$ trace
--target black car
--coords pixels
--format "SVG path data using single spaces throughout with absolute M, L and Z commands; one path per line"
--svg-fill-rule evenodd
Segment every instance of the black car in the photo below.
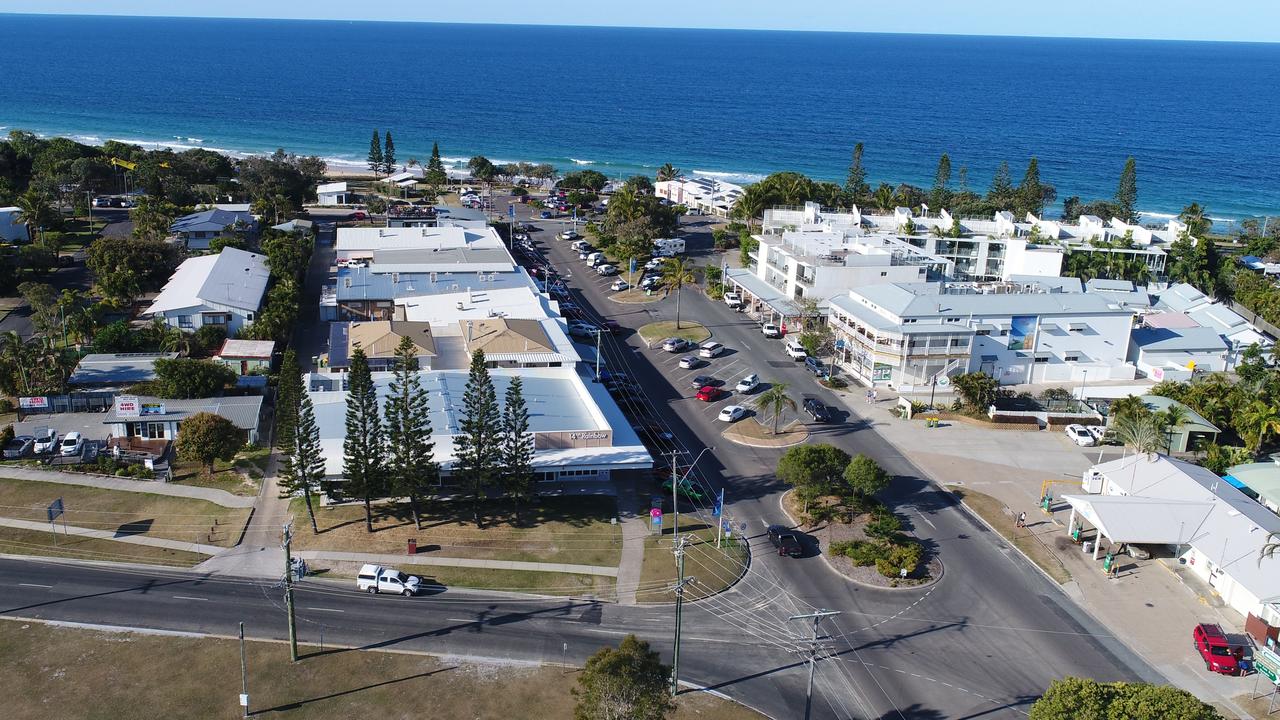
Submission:
M 708 386 L 713 387 L 719 387 L 721 383 L 718 379 L 710 375 L 697 375 L 690 380 L 690 387 L 698 389 Z
M 803 556 L 803 547 L 797 535 L 788 528 L 780 525 L 770 525 L 767 530 L 768 537 L 773 546 L 778 549 L 778 554 L 796 558 Z
M 812 418 L 816 422 L 823 423 L 830 422 L 831 416 L 829 409 L 826 405 L 816 398 L 812 397 L 806 397 L 803 401 L 803 408 Z

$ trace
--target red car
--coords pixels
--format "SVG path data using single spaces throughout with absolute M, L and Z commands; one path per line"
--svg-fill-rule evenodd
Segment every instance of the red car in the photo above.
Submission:
M 1220 626 L 1216 624 L 1203 623 L 1197 625 L 1193 631 L 1193 639 L 1196 649 L 1205 661 L 1207 670 L 1227 675 L 1234 675 L 1239 673 L 1238 661 L 1226 636 Z
M 700 388 L 696 394 L 696 399 L 705 402 L 712 402 L 718 399 L 721 393 L 719 389 L 709 385 Z

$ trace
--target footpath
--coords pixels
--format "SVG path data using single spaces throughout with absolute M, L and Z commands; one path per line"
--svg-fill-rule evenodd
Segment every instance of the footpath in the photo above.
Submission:
M 254 506 L 255 498 L 235 495 L 223 490 L 144 480 L 136 480 L 103 475 L 95 475 L 18 467 L 0 466 L 0 478 L 85 486 L 117 491 L 146 493 L 203 500 L 228 508 L 246 508 Z
M 1078 447 L 1058 431 L 1025 432 L 995 429 L 955 422 L 928 429 L 922 420 L 900 420 L 896 408 L 897 396 L 881 388 L 876 404 L 865 403 L 863 388 L 854 386 L 839 395 L 850 412 L 873 428 L 910 464 L 943 485 L 954 485 L 986 494 L 1003 506 L 998 513 L 1006 526 L 992 529 L 1001 534 L 1038 543 L 1045 552 L 1036 554 L 1055 560 L 1070 578 L 1059 586 L 1073 600 L 1174 685 L 1189 690 L 1207 702 L 1216 703 L 1241 718 L 1253 717 L 1242 706 L 1255 682 L 1253 677 L 1229 677 L 1207 672 L 1191 644 L 1191 630 L 1198 622 L 1218 622 L 1229 628 L 1243 628 L 1243 619 L 1220 601 L 1208 586 L 1176 565 L 1161 559 L 1137 561 L 1123 555 L 1117 578 L 1108 579 L 1100 564 L 1071 542 L 1066 533 L 1067 510 L 1044 514 L 1038 503 L 1045 488 L 1055 496 L 1081 491 L 1081 473 L 1099 461 L 1119 457 L 1123 449 Z M 1017 514 L 1026 512 L 1027 527 L 1015 528 Z M 909 506 L 901 509 L 911 516 L 917 512 Z

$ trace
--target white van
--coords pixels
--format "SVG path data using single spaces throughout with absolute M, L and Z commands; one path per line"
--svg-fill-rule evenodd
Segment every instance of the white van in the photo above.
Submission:
M 571 248 L 575 251 L 581 251 L 587 247 L 590 247 L 590 242 L 584 239 L 582 240 L 577 240 L 571 244 Z
M 594 267 L 605 262 L 606 261 L 603 253 L 599 252 L 592 252 L 586 256 L 586 264 L 590 267 Z
M 799 340 L 793 338 L 786 340 L 784 346 L 785 352 L 792 360 L 802 360 L 807 357 L 807 353 Z

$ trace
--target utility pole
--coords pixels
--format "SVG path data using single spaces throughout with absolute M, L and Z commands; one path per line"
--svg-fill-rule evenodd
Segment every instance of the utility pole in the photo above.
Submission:
M 809 641 L 810 646 L 809 669 L 804 720 L 809 720 L 810 716 L 813 684 L 817 657 L 819 639 L 828 639 L 825 637 L 819 638 L 818 631 L 820 621 L 825 618 L 841 614 L 841 611 L 832 611 L 820 609 L 815 612 L 801 615 L 791 616 L 788 620 L 812 619 L 812 633 Z
M 247 670 L 244 635 L 244 624 L 242 620 L 239 625 L 240 661 L 241 659 L 242 681 L 242 692 L 239 700 L 243 710 L 244 717 L 249 717 L 249 697 L 247 685 Z
M 295 612 L 293 598 L 293 576 L 290 547 L 291 539 L 291 523 L 286 523 L 283 528 L 283 545 L 285 561 L 285 598 L 288 620 L 288 629 L 291 659 L 295 663 L 298 659 Z
M 596 351 L 595 374 L 595 379 L 597 383 L 600 382 L 601 362 L 601 347 L 602 329 L 597 328 L 595 332 L 596 338 Z
M 686 584 L 693 581 L 692 577 L 684 578 L 684 568 L 685 542 L 683 541 L 675 545 L 675 554 L 677 563 L 678 581 L 674 588 L 676 596 L 676 605 L 673 660 L 671 683 L 671 693 L 673 697 L 677 695 L 679 690 L 678 682 L 681 627 L 682 621 L 682 609 L 684 590 Z
M 682 451 L 673 449 L 670 453 L 671 457 L 672 475 L 673 519 L 673 547 L 677 546 L 679 539 L 678 521 L 679 517 L 678 495 L 680 479 L 676 462 L 676 457 L 685 453 Z

